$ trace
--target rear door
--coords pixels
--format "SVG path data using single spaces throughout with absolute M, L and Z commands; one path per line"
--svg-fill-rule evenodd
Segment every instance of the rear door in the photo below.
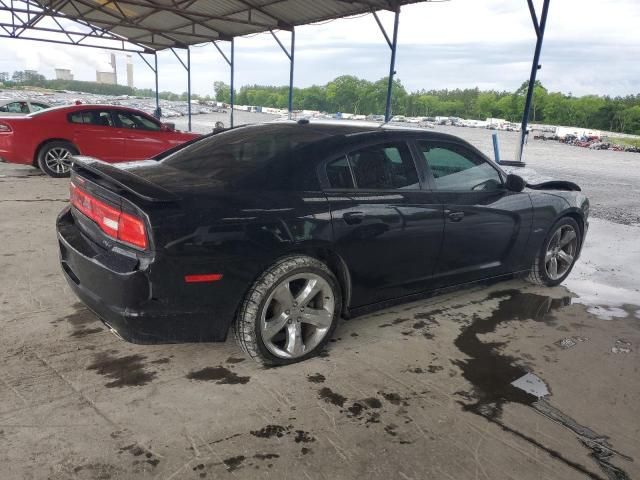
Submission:
M 115 128 L 114 120 L 111 113 L 110 109 L 88 109 L 70 113 L 67 118 L 72 130 L 73 142 L 79 149 L 81 154 L 95 157 L 108 162 L 115 162 L 125 160 L 124 148 L 124 139 L 118 128 Z
M 178 143 L 171 143 L 168 133 L 161 130 L 161 124 L 156 120 L 139 113 L 123 110 L 115 110 L 116 125 L 120 128 L 125 139 L 125 150 L 128 159 L 135 160 L 148 159 L 165 150 L 166 150 Z
M 421 181 L 408 145 L 403 139 L 392 139 L 359 146 L 328 160 L 323 170 L 326 195 L 330 203 L 336 250 L 348 265 L 352 283 L 351 305 L 355 307 L 399 297 L 427 289 L 430 277 L 433 273 L 441 245 L 443 229 L 443 217 L 442 208 L 430 192 L 421 189 Z
M 444 239 L 436 273 L 440 278 L 439 285 L 455 284 L 510 272 L 516 269 L 529 233 L 532 216 L 532 205 L 528 194 L 509 191 L 504 187 L 502 177 L 498 170 L 480 154 L 464 144 L 453 141 L 418 140 L 416 144 L 418 156 L 422 160 L 430 182 L 444 210 Z

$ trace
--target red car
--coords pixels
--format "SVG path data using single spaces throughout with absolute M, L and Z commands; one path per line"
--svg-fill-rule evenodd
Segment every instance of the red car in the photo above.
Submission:
M 48 175 L 54 177 L 70 176 L 70 156 L 80 154 L 95 157 L 107 162 L 119 162 L 148 159 L 162 152 L 199 136 L 195 134 L 177 131 L 170 125 L 162 123 L 141 111 L 131 108 L 107 105 L 74 105 L 45 110 L 22 117 L 0 117 L 0 159 L 9 162 L 37 166 Z

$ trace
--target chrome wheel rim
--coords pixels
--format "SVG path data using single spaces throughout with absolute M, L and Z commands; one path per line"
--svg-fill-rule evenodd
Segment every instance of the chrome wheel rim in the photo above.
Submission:
M 332 324 L 335 308 L 335 299 L 333 291 L 327 281 L 320 276 L 312 273 L 303 273 L 287 277 L 279 282 L 267 299 L 260 318 L 260 332 L 263 343 L 272 354 L 280 358 L 290 359 L 301 357 L 313 350 L 319 345 L 326 336 Z
M 45 156 L 45 164 L 50 170 L 57 174 L 61 174 L 68 173 L 70 170 L 72 153 L 67 149 L 63 147 L 56 147 L 48 150 Z
M 573 264 L 577 250 L 578 240 L 577 233 L 573 227 L 569 225 L 563 225 L 555 232 L 548 243 L 545 255 L 545 269 L 548 276 L 551 280 L 556 280 L 564 276 L 569 270 Z

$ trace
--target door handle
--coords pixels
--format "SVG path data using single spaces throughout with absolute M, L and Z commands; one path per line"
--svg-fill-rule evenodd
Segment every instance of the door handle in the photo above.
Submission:
M 346 223 L 352 225 L 361 223 L 364 218 L 364 212 L 356 211 L 352 211 L 354 212 L 348 212 L 343 214 L 343 218 Z
M 450 221 L 454 222 L 458 222 L 462 220 L 465 216 L 464 212 L 460 211 L 449 211 L 447 215 Z

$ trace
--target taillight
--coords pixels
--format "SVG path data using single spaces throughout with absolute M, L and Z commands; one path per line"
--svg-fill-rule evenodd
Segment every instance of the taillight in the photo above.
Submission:
M 145 225 L 142 219 L 136 216 L 124 212 L 118 207 L 109 205 L 86 192 L 72 182 L 70 182 L 70 200 L 72 205 L 98 225 L 104 233 L 110 237 L 140 249 L 146 249 L 148 245 Z
M 7 133 L 12 132 L 12 131 L 11 127 L 7 124 L 3 123 L 0 122 L 0 133 Z

